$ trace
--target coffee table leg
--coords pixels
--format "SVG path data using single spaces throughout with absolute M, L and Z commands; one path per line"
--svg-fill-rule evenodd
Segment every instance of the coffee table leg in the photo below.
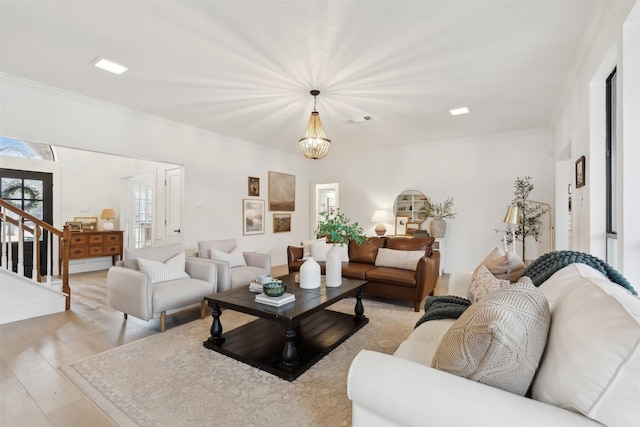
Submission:
M 355 310 L 355 320 L 359 321 L 363 319 L 364 317 L 364 307 L 362 303 L 362 289 L 359 289 L 356 295 L 356 302 L 354 312 Z
M 285 342 L 284 347 L 282 353 L 282 362 L 280 363 L 280 367 L 288 371 L 292 371 L 297 364 L 297 352 L 294 341 L 296 336 L 295 329 L 286 329 L 284 334 L 285 338 Z
M 213 322 L 210 331 L 211 335 L 206 342 L 212 343 L 219 346 L 224 343 L 225 339 L 222 335 L 223 329 L 220 320 L 221 311 L 219 305 L 215 304 L 213 308 L 212 316 L 213 318 Z

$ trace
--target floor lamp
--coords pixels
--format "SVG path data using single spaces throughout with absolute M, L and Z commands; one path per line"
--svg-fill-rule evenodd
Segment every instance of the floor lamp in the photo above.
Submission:
M 518 207 L 514 205 L 510 205 L 508 209 L 506 214 L 503 220 L 504 223 L 512 225 L 511 229 L 512 233 L 512 237 L 513 253 L 516 254 L 516 245 L 515 228 L 514 226 L 518 224 L 520 219 L 520 211 Z M 505 231 L 504 244 L 505 248 L 505 252 L 507 252 L 507 242 L 506 233 Z

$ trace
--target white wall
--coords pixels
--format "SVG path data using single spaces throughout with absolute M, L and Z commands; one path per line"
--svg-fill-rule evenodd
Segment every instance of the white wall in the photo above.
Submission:
M 286 264 L 286 245 L 298 243 L 308 236 L 310 171 L 310 163 L 302 157 L 264 148 L 255 144 L 234 140 L 215 134 L 143 114 L 7 75 L 1 75 L 0 117 L 2 115 L 2 135 L 70 148 L 74 148 L 183 165 L 183 245 L 187 248 L 196 247 L 198 240 L 238 238 L 240 248 L 273 254 L 273 265 Z M 266 211 L 266 232 L 262 235 L 242 236 L 242 199 L 247 197 L 247 178 L 252 176 L 261 178 L 260 199 L 268 200 L 268 174 L 270 170 L 296 175 L 296 210 L 292 216 L 292 232 L 272 234 L 272 212 Z M 82 171 L 84 182 L 92 183 L 92 165 Z M 101 209 L 97 202 L 92 201 L 87 203 L 92 211 Z
M 555 154 L 558 161 L 568 141 L 572 141 L 570 150 L 573 161 L 586 154 L 586 185 L 573 193 L 573 224 L 572 249 L 590 253 L 605 260 L 606 205 L 605 194 L 604 88 L 606 79 L 614 67 L 618 66 L 618 109 L 619 179 L 618 253 L 622 255 L 618 263 L 618 270 L 633 283 L 640 283 L 640 267 L 637 261 L 640 257 L 640 229 L 637 225 L 637 213 L 640 208 L 640 195 L 637 190 L 640 174 L 637 167 L 639 155 L 640 135 L 637 118 L 640 113 L 640 21 L 640 12 L 637 2 L 608 2 L 596 19 L 597 25 L 584 41 L 584 51 L 577 55 L 576 72 L 571 78 L 566 89 L 566 96 L 553 121 Z M 629 14 L 635 3 L 634 15 Z M 565 189 L 557 188 L 558 192 Z
M 496 245 L 501 245 L 502 234 L 496 233 L 495 229 L 505 229 L 502 220 L 513 197 L 513 183 L 517 177 L 531 176 L 535 187 L 530 198 L 554 205 L 554 163 L 551 155 L 552 133 L 548 128 L 528 131 L 409 146 L 395 149 L 362 153 L 355 157 L 336 144 L 315 177 L 317 182 L 341 182 L 341 207 L 348 217 L 361 223 L 368 234 L 373 235 L 375 226 L 370 220 L 375 209 L 387 209 L 390 213 L 396 196 L 404 190 L 419 190 L 435 202 L 441 202 L 450 197 L 454 197 L 454 211 L 458 214 L 455 219 L 447 220 L 447 264 L 445 272 L 472 270 Z M 528 257 L 548 251 L 548 232 L 545 224 L 542 238 L 532 251 L 527 250 Z M 387 224 L 387 230 L 393 230 L 393 224 Z M 429 229 L 426 223 L 422 227 Z

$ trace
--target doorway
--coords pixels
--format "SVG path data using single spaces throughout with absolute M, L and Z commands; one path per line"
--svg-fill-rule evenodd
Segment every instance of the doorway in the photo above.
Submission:
M 49 173 L 9 169 L 0 169 L 0 194 L 2 198 L 16 207 L 49 224 L 53 224 L 53 174 Z M 25 232 L 23 248 L 23 257 L 24 275 L 32 278 L 33 262 L 33 242 L 34 236 Z M 44 231 L 40 237 L 40 252 L 39 257 L 41 275 L 50 274 L 47 270 L 49 232 Z M 12 271 L 18 272 L 18 234 L 14 236 L 10 235 L 12 258 Z M 23 221 L 24 225 L 33 228 L 34 224 L 30 221 Z

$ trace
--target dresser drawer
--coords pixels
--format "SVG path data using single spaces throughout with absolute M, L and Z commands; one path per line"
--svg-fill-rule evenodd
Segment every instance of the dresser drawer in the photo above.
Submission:
M 108 244 L 104 246 L 104 254 L 107 255 L 119 255 L 120 253 L 120 245 L 118 244 Z
M 109 234 L 105 236 L 105 243 L 116 243 L 121 241 L 121 234 L 117 233 L 119 234 Z
M 99 256 L 104 255 L 104 247 L 102 246 L 89 246 L 88 248 L 88 252 L 90 256 Z
M 70 250 L 70 259 L 74 259 L 85 258 L 88 256 L 88 247 L 84 246 L 86 247 L 71 247 Z
M 104 241 L 104 237 L 103 235 L 99 235 L 93 234 L 88 236 L 88 242 L 90 245 L 97 244 L 102 244 Z
M 74 246 L 77 245 L 86 245 L 87 243 L 87 236 L 82 234 L 72 234 L 70 242 L 70 245 Z

